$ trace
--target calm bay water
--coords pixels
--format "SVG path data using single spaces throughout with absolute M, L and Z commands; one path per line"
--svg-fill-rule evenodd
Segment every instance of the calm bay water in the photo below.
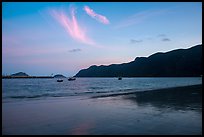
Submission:
M 171 87 L 175 87 L 191 85 L 202 84 L 202 77 L 197 77 L 190 78 L 184 77 L 186 78 L 123 78 L 121 81 L 116 78 L 78 78 L 74 81 L 68 81 L 66 78 L 62 83 L 57 82 L 57 79 L 2 79 L 2 90 L 3 90 L 2 94 L 3 102 L 17 101 L 26 100 L 39 99 L 43 99 L 52 97 L 90 97 L 102 95 L 109 95 L 121 93 L 134 92 L 139 92 L 147 90 L 166 88 Z

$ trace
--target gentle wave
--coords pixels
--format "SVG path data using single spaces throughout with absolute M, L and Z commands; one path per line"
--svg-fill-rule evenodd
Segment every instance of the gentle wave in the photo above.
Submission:
M 50 97 L 63 97 L 74 96 L 78 96 L 89 95 L 91 97 L 97 96 L 97 95 L 101 96 L 99 95 L 104 96 L 109 96 L 111 92 L 112 93 L 116 95 L 119 94 L 124 94 L 128 91 L 140 91 L 136 89 L 119 89 L 121 90 L 117 90 L 103 91 L 90 91 L 82 92 L 66 93 L 60 93 L 54 94 L 56 93 L 52 94 L 49 93 L 37 95 L 17 95 L 2 97 L 5 99 L 11 98 L 14 99 L 26 99 L 26 98 L 30 99 L 34 98 L 35 100 L 35 98 Z
M 3 83 L 2 90 L 2 96 L 3 102 L 7 100 L 22 100 L 26 99 L 29 100 L 34 99 L 38 99 L 52 97 L 67 97 L 71 96 L 86 97 L 104 97 L 121 95 L 130 94 L 133 92 L 138 92 L 156 89 L 175 87 L 193 85 L 198 84 L 202 84 L 202 78 L 132 78 L 128 79 L 128 78 L 122 80 L 121 82 L 116 79 L 112 78 L 109 79 L 105 78 L 97 78 L 93 79 L 89 78 L 79 78 L 73 82 L 68 82 L 58 83 L 50 79 L 30 79 L 21 80 L 23 79 L 18 80 L 14 79 L 9 80 L 3 80 L 2 85 Z
M 124 95 L 136 94 L 145 93 L 143 92 L 148 93 L 152 93 L 154 91 L 158 91 L 172 89 L 180 88 L 184 88 L 188 87 L 186 88 L 197 86 L 197 87 L 201 86 L 202 88 L 202 84 L 198 84 L 194 85 L 182 86 L 173 87 L 165 88 L 151 89 L 147 90 L 143 90 L 137 91 L 133 89 L 128 89 L 123 91 L 131 91 L 129 92 L 124 92 L 116 93 L 101 95 L 92 96 L 91 98 L 97 98 L 112 97 Z M 195 95 L 196 94 L 198 93 L 191 93 Z
M 133 88 L 133 89 L 128 88 L 128 89 L 111 90 L 109 91 L 99 91 L 93 92 L 95 91 L 79 92 L 75 92 L 71 94 L 72 93 L 66 94 L 67 93 L 50 94 L 46 93 L 46 94 L 37 95 L 21 96 L 23 95 L 15 96 L 8 96 L 3 98 L 23 99 L 30 99 L 34 98 L 33 99 L 45 97 L 63 97 L 74 96 L 78 96 L 89 95 L 90 98 L 95 98 L 112 97 L 122 95 L 127 95 L 136 93 L 140 92 L 151 91 L 163 89 L 175 88 L 177 87 L 170 87 L 168 88 L 158 88 L 152 89 L 154 88 L 145 89 L 145 90 Z M 193 84 L 192 86 L 194 86 Z M 182 85 L 181 87 L 183 87 Z

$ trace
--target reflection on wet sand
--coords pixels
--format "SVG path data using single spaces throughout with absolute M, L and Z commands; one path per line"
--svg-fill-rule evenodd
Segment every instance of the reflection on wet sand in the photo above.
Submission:
M 93 121 L 86 121 L 88 120 L 80 122 L 77 126 L 76 124 L 76 127 L 72 129 L 71 134 L 72 135 L 89 135 L 90 133 L 89 132 L 92 128 L 96 127 L 95 126 Z
M 199 112 L 202 113 L 202 85 L 194 85 L 196 86 L 181 87 L 165 89 L 151 91 L 139 92 L 133 94 L 127 95 L 122 98 L 127 99 L 128 99 L 134 102 L 139 106 L 151 105 L 155 107 L 165 109 L 163 108 L 178 110 L 194 110 Z

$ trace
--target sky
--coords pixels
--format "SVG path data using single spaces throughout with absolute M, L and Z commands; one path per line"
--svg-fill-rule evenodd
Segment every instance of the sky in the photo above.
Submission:
M 2 74 L 7 75 L 19 72 L 24 72 L 29 75 L 42 76 L 49 76 L 53 74 L 62 74 L 66 76 L 73 76 L 81 70 L 87 68 L 92 65 L 105 65 L 126 63 L 132 61 L 137 57 L 147 57 L 157 52 L 167 52 L 176 49 L 185 49 L 202 43 L 202 2 L 2 2 Z

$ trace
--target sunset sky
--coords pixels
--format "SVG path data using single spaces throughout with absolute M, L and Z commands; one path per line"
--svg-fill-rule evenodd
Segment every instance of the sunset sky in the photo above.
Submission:
M 73 76 L 80 70 L 88 67 L 92 65 L 104 65 L 125 63 L 133 60 L 137 57 L 146 57 L 157 52 L 165 52 L 180 48 L 188 48 L 202 43 L 202 2 L 123 2 L 46 2 L 2 2 L 2 74 L 11 74 L 22 71 L 30 75 L 42 75 L 61 74 L 68 76 Z

